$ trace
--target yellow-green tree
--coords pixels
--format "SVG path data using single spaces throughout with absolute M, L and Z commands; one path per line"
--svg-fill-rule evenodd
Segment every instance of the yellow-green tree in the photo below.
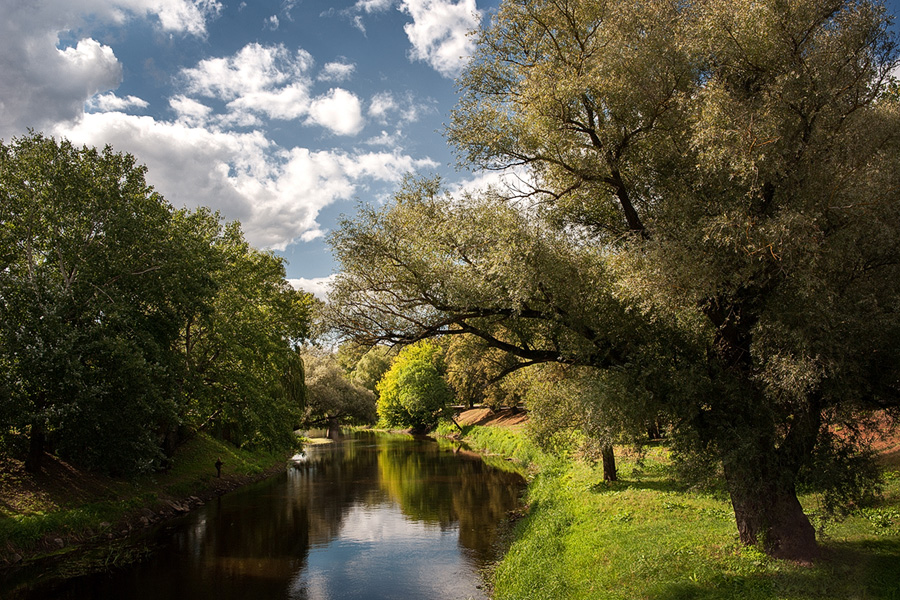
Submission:
M 450 403 L 452 398 L 449 388 L 442 375 L 443 367 L 440 347 L 427 341 L 423 341 L 404 348 L 393 361 L 391 366 L 377 386 L 379 394 L 377 412 L 381 422 L 390 427 L 409 427 L 417 429 L 424 429 L 435 424 Z

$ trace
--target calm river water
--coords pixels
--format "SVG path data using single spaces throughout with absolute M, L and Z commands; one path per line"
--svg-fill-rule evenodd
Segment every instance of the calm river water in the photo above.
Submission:
M 474 455 L 431 440 L 405 436 L 359 433 L 340 444 L 311 447 L 304 458 L 283 474 L 225 495 L 158 532 L 150 541 L 155 551 L 149 558 L 124 570 L 72 579 L 35 591 L 30 598 L 216 599 L 376 600 L 383 599 L 457 600 L 486 597 L 481 587 L 480 569 L 497 558 L 495 546 L 499 527 L 517 505 L 524 483 L 519 475 L 491 468 Z

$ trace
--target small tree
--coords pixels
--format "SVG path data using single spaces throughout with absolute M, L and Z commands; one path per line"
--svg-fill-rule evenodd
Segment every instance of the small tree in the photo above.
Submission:
M 380 395 L 377 406 L 378 417 L 386 425 L 392 427 L 411 427 L 415 429 L 425 429 L 435 424 L 452 399 L 452 395 L 448 386 L 442 375 L 443 365 L 440 348 L 436 345 L 427 341 L 422 341 L 403 349 L 394 361 L 391 367 L 377 386 Z

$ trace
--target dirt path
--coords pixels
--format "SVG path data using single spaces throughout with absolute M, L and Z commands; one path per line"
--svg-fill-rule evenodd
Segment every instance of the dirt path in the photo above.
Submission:
M 519 408 L 505 408 L 498 411 L 494 411 L 489 408 L 475 408 L 461 411 L 455 419 L 461 425 L 496 426 L 514 429 L 520 429 L 528 422 L 528 415 L 526 410 Z

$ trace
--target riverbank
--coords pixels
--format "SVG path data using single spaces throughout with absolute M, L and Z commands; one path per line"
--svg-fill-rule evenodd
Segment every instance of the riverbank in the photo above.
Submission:
M 732 510 L 726 494 L 719 490 L 688 490 L 675 481 L 668 449 L 660 444 L 648 448 L 642 457 L 617 447 L 620 482 L 603 482 L 602 469 L 576 461 L 555 458 L 540 452 L 517 427 L 507 428 L 483 414 L 476 420 L 487 425 L 473 425 L 465 413 L 458 418 L 467 444 L 490 455 L 503 455 L 520 463 L 529 480 L 524 516 L 516 524 L 511 545 L 490 576 L 493 600 L 644 598 L 664 600 L 687 599 L 876 599 L 900 598 L 900 466 L 896 460 L 896 444 L 883 444 L 883 463 L 887 471 L 882 498 L 870 506 L 860 507 L 842 521 L 826 521 L 814 495 L 800 498 L 818 529 L 824 557 L 811 568 L 769 558 L 756 548 L 739 545 Z M 447 434 L 456 429 L 451 423 L 442 429 Z
M 176 451 L 171 469 L 165 472 L 147 474 L 128 479 L 107 477 L 83 471 L 48 454 L 40 474 L 26 473 L 21 462 L 10 458 L 0 460 L 0 571 L 23 566 L 33 561 L 68 555 L 89 546 L 112 543 L 167 519 L 172 518 L 240 486 L 265 478 L 283 469 L 288 454 L 263 451 L 250 452 L 201 434 L 184 444 Z M 217 477 L 215 464 L 221 458 L 222 464 L 221 477 Z

